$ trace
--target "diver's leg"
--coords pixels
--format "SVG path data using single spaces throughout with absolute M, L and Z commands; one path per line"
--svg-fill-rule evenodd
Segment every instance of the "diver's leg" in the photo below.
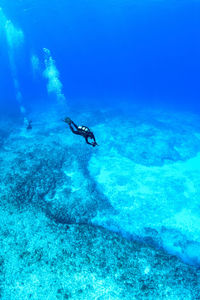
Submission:
M 69 126 L 72 132 L 75 134 L 79 135 L 79 132 L 74 129 L 71 124 Z
M 72 123 L 74 127 L 78 130 L 78 126 L 72 121 L 71 120 L 71 125 Z

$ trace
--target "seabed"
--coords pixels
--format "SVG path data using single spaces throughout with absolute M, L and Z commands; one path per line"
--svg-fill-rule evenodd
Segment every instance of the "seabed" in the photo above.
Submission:
M 0 298 L 8 300 L 43 299 L 94 299 L 98 300 L 137 299 L 199 299 L 200 295 L 200 184 L 200 118 L 196 115 L 169 111 L 142 109 L 129 113 L 125 110 L 95 110 L 72 113 L 70 116 L 77 124 L 90 126 L 100 146 L 94 148 L 87 145 L 82 137 L 73 135 L 62 121 L 56 110 L 52 109 L 45 113 L 32 113 L 33 129 L 27 131 L 23 124 L 2 120 L 0 138 Z

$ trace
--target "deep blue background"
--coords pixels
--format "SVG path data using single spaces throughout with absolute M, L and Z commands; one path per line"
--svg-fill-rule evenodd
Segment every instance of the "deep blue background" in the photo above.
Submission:
M 97 0 L 46 0 L 40 1 L 0 0 L 0 4 L 5 14 L 15 25 L 23 30 L 25 37 L 25 46 L 21 55 L 18 59 L 18 76 L 26 107 L 31 102 L 38 102 L 42 99 L 48 99 L 44 79 L 33 80 L 30 61 L 31 54 L 35 53 L 43 60 L 42 48 L 45 47 L 51 50 L 52 55 L 60 72 L 60 77 L 64 87 L 64 92 L 67 99 L 72 102 L 85 101 L 96 103 L 103 101 L 111 103 L 124 100 L 161 105 L 172 104 L 178 109 L 185 109 L 193 111 L 197 111 L 200 107 L 200 2 L 195 0 L 181 1 L 169 1 Z M 11 110 L 11 103 L 13 110 L 17 109 L 13 84 L 7 56 L 7 50 L 4 38 L 0 36 L 1 40 L 0 49 L 0 111 Z

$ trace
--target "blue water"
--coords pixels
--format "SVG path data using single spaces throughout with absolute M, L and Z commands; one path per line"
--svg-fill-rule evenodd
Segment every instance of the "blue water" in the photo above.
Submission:
M 44 60 L 42 51 L 44 47 L 50 49 L 55 60 L 67 99 L 74 101 L 81 98 L 111 101 L 124 98 L 130 101 L 139 101 L 150 103 L 155 102 L 161 104 L 173 104 L 178 108 L 183 107 L 193 110 L 199 108 L 200 91 L 199 78 L 200 61 L 199 57 L 200 43 L 198 38 L 200 25 L 199 15 L 200 5 L 198 1 L 139 1 L 94 1 L 58 1 L 22 1 L 9 2 L 1 0 L 0 4 L 6 17 L 12 21 L 15 26 L 23 31 L 25 40 L 22 49 L 17 58 L 18 68 L 18 75 L 24 100 L 28 105 L 30 101 L 47 97 L 45 89 L 45 80 L 33 81 L 30 63 L 31 54 L 36 54 L 40 60 Z M 8 64 L 7 49 L 4 38 L 1 33 L 2 46 L 1 51 L 1 96 L 5 106 L 7 101 L 12 101 L 15 93 Z
M 200 215 L 199 211 L 200 147 L 200 2 L 196 0 L 159 0 L 126 1 L 118 0 L 72 0 L 14 1 L 0 0 L 0 170 L 1 176 L 0 191 L 1 199 L 6 199 L 28 212 L 30 206 L 39 208 L 54 222 L 64 224 L 91 224 L 117 234 L 131 242 L 138 241 L 155 249 L 177 257 L 185 264 L 199 268 L 200 264 Z M 94 148 L 87 145 L 83 139 L 72 134 L 67 125 L 60 120 L 68 115 L 75 123 L 91 127 L 100 146 Z M 27 122 L 31 118 L 33 127 L 31 131 L 26 130 Z M 13 299 L 23 299 L 24 294 L 12 294 Z

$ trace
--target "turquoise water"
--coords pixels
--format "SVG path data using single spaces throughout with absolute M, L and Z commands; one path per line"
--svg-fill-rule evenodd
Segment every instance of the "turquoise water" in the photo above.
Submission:
M 200 291 L 200 217 L 199 208 L 200 186 L 200 127 L 199 104 L 200 95 L 199 74 L 200 67 L 199 52 L 200 5 L 198 1 L 95 1 L 0 1 L 0 126 L 0 299 L 199 299 Z M 69 117 L 78 125 L 88 126 L 95 136 L 98 146 L 94 147 L 86 143 L 84 138 L 72 133 L 67 123 L 62 122 L 65 117 Z M 32 128 L 27 129 L 30 119 Z

